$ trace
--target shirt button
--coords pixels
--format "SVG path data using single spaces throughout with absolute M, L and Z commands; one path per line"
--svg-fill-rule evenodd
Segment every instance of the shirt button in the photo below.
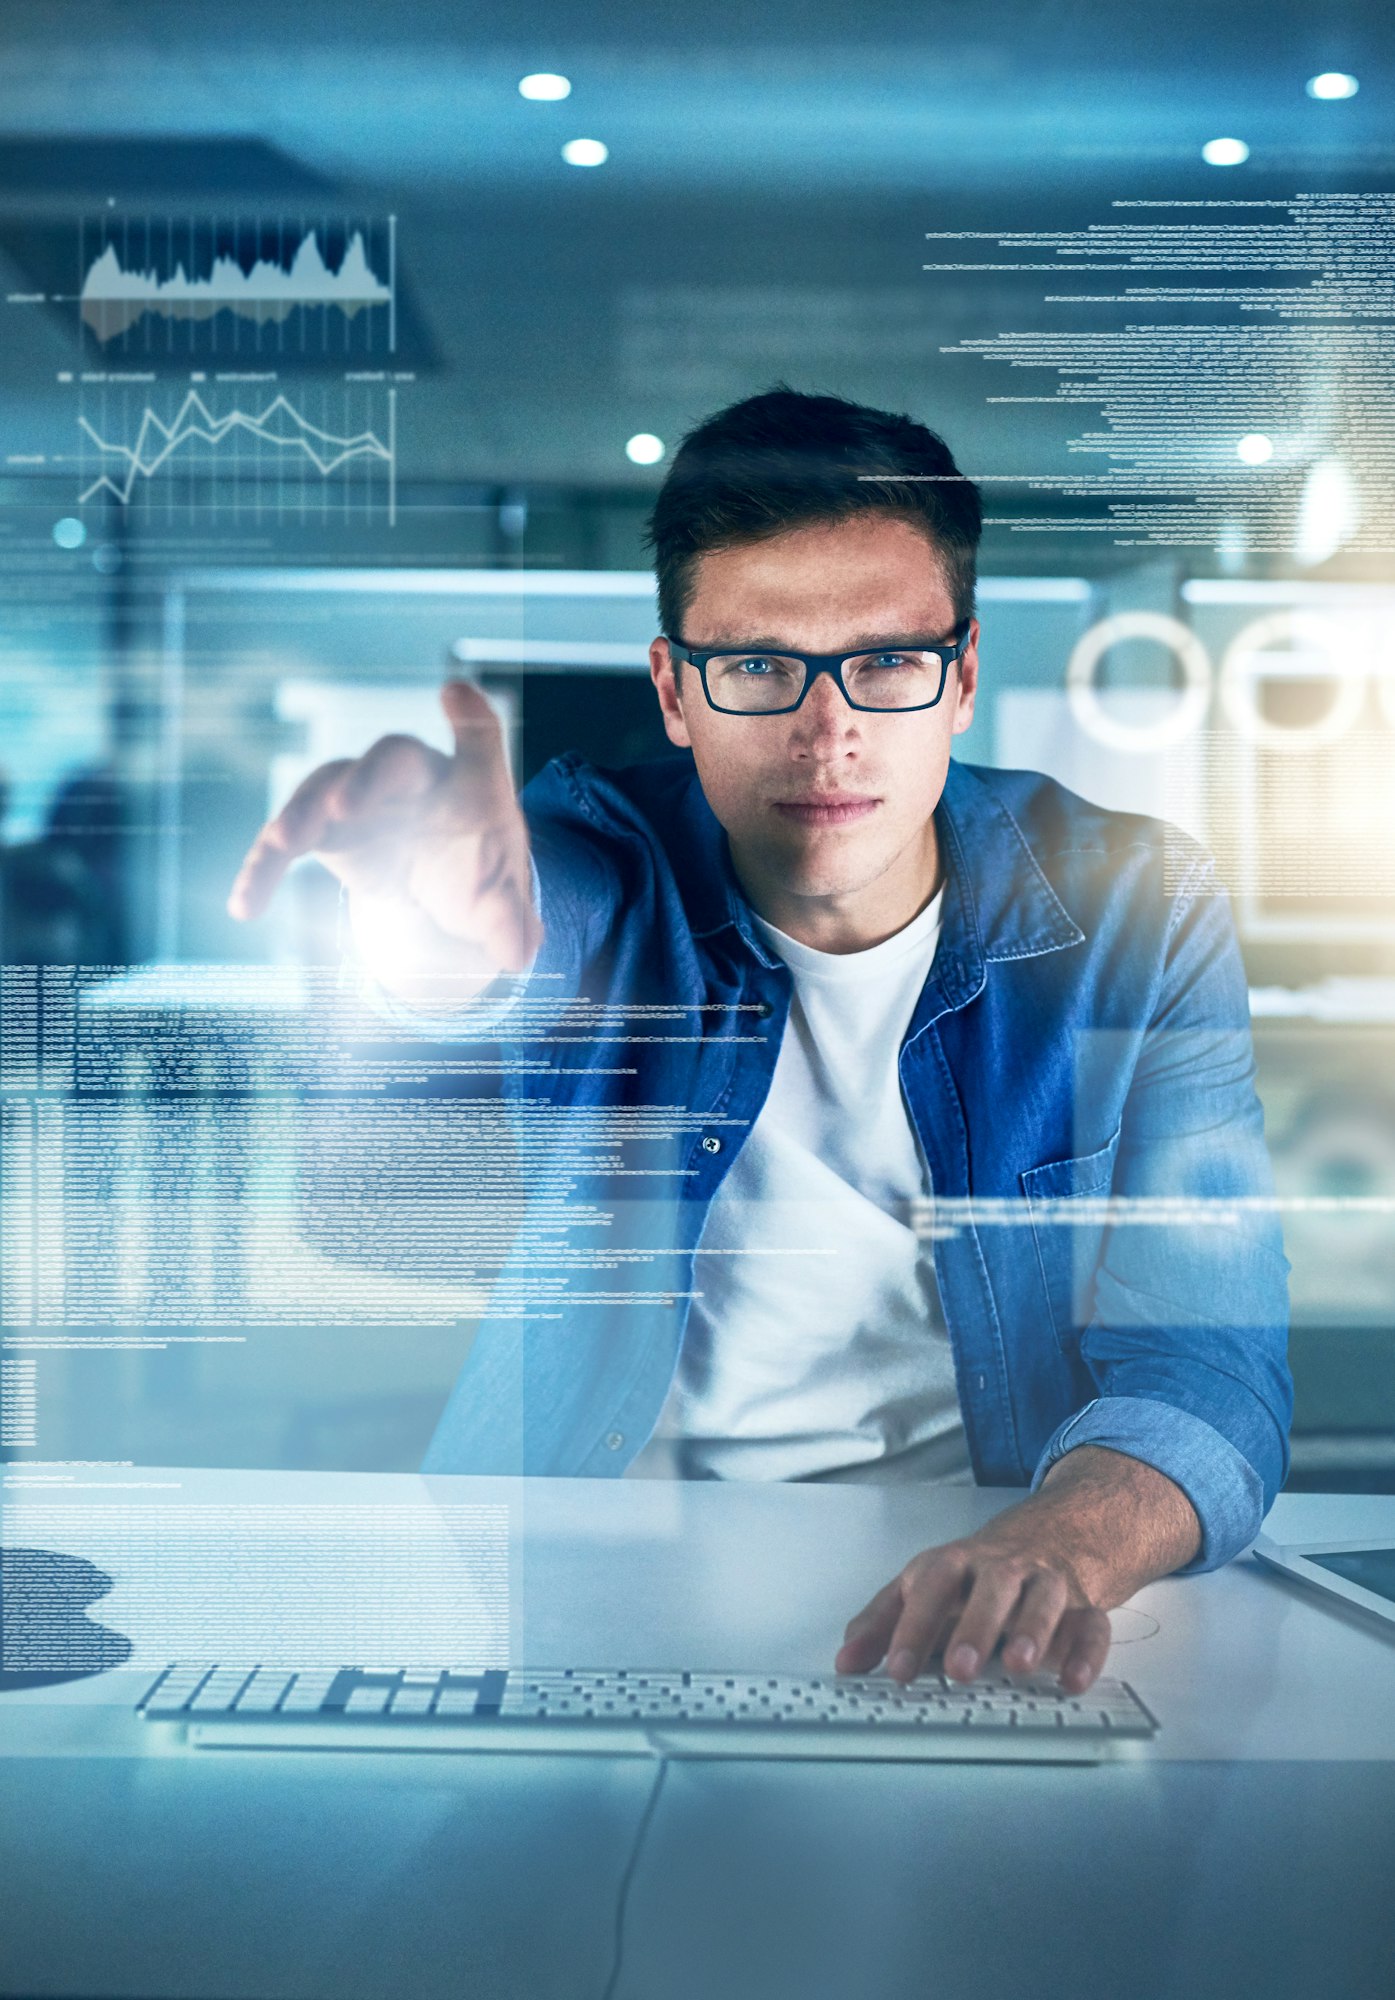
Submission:
M 720 1152 L 722 1144 L 721 1139 L 711 1135 L 702 1137 L 701 1146 L 703 1151 L 709 1154 L 716 1154 Z
M 625 1442 L 623 1434 L 617 1431 L 613 1431 L 606 1435 L 605 1442 L 606 1448 L 612 1451 L 620 1450 Z

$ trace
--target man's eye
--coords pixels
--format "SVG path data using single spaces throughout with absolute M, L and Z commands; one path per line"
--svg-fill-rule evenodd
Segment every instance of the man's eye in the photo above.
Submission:
M 900 652 L 885 652 L 867 657 L 864 663 L 874 668 L 895 669 L 903 668 L 911 663 L 911 656 Z
M 764 676 L 777 670 L 777 663 L 766 656 L 743 656 L 733 663 L 737 671 L 743 675 Z

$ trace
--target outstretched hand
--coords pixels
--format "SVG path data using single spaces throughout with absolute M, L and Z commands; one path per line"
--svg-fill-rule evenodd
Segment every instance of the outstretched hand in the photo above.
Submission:
M 245 857 L 228 898 L 229 914 L 243 921 L 262 915 L 294 860 L 312 854 L 347 887 L 354 938 L 368 967 L 389 988 L 413 999 L 450 999 L 469 992 L 499 973 L 524 969 L 539 945 L 542 930 L 532 904 L 528 829 L 513 789 L 498 718 L 481 691 L 465 681 L 446 683 L 440 697 L 455 740 L 450 757 L 405 734 L 381 738 L 360 758 L 331 761 L 312 772 L 260 831 Z

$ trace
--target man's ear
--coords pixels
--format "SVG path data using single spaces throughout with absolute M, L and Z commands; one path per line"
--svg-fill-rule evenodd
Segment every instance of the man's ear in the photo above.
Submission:
M 962 733 L 968 729 L 973 719 L 979 667 L 978 654 L 979 622 L 975 619 L 970 621 L 969 637 L 957 664 L 956 706 L 951 733 Z
M 649 646 L 650 675 L 659 700 L 664 728 L 670 742 L 679 747 L 691 748 L 691 740 L 683 715 L 679 684 L 680 665 L 672 660 L 667 639 L 657 638 Z

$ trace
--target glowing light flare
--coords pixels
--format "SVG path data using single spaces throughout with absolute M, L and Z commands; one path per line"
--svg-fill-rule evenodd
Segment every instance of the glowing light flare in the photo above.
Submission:
M 1348 99 L 1354 96 L 1359 88 L 1358 80 L 1348 73 L 1336 72 L 1323 72 L 1309 79 L 1304 87 L 1311 98 L 1322 101 L 1335 101 Z
M 1329 456 L 1317 461 L 1307 474 L 1299 504 L 1293 552 L 1305 566 L 1317 566 L 1333 557 L 1354 534 L 1361 518 L 1357 487 L 1348 466 L 1339 457 Z
M 570 95 L 572 86 L 569 79 L 561 74 L 544 72 L 526 74 L 518 83 L 518 93 L 526 100 L 541 102 L 554 102 L 564 100 Z
M 561 148 L 563 160 L 571 166 L 582 168 L 592 168 L 602 166 L 610 156 L 605 143 L 595 139 L 582 137 L 570 140 Z

